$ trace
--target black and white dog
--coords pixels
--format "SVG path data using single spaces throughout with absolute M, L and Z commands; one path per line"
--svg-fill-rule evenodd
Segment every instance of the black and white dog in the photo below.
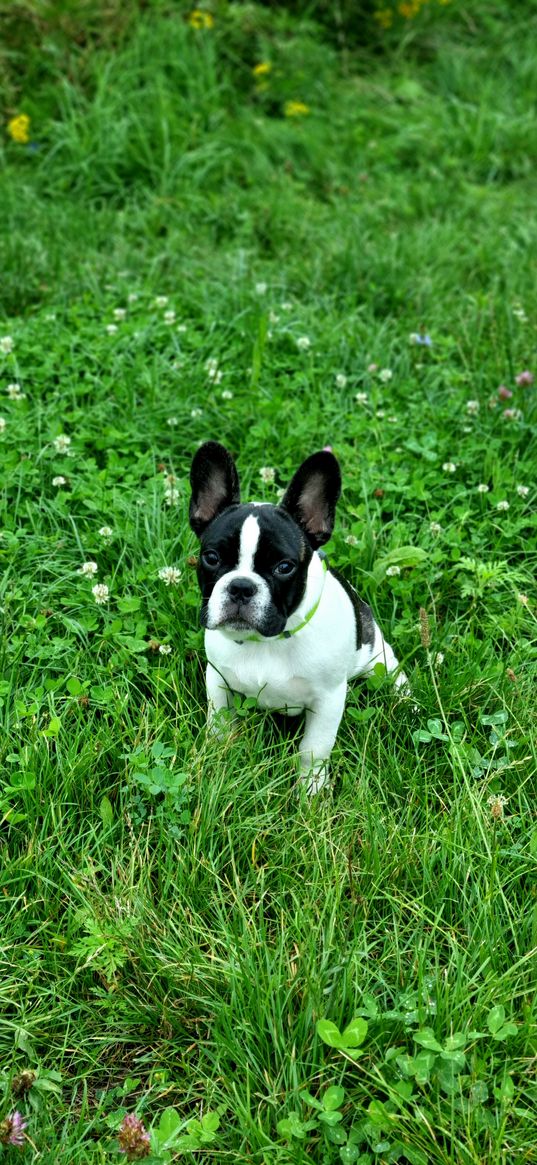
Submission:
M 279 505 L 240 502 L 239 478 L 232 456 L 221 444 L 209 440 L 198 449 L 191 467 L 190 525 L 200 540 L 198 579 L 202 595 L 201 622 L 206 630 L 208 721 L 214 731 L 222 730 L 217 714 L 230 706 L 233 692 L 256 698 L 260 707 L 296 714 L 305 711 L 305 730 L 299 749 L 302 780 L 311 794 L 327 783 L 329 758 L 344 709 L 348 682 L 352 677 L 371 672 L 376 663 L 383 662 L 388 672 L 395 672 L 399 663 L 374 619 L 370 608 L 346 581 L 329 568 L 326 559 L 316 551 L 332 536 L 336 504 L 341 492 L 341 474 L 335 455 L 325 450 L 313 454 L 298 468 Z M 394 679 L 397 686 L 407 685 L 406 677 L 400 671 Z

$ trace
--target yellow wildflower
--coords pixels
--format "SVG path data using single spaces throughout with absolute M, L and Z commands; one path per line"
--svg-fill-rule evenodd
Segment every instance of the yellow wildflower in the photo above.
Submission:
M 257 64 L 252 68 L 252 72 L 255 77 L 261 77 L 265 76 L 271 72 L 272 68 L 272 64 L 267 61 L 262 61 Z
M 310 107 L 305 103 L 301 101 L 296 101 L 290 100 L 285 103 L 284 108 L 284 115 L 287 117 L 298 117 L 306 115 L 310 112 Z
M 11 119 L 8 123 L 7 130 L 12 140 L 21 144 L 25 144 L 29 142 L 29 132 L 30 120 L 29 116 L 25 114 L 21 114 Z
M 393 12 L 387 8 L 375 10 L 374 17 L 378 24 L 384 29 L 390 28 L 393 22 Z
M 212 29 L 214 25 L 214 19 L 211 13 L 199 9 L 195 9 L 188 15 L 187 19 L 190 26 L 196 29 Z

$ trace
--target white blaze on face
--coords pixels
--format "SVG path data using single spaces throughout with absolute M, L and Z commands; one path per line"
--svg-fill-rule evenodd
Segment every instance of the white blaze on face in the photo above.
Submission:
M 239 557 L 236 570 L 238 575 L 250 575 L 254 573 L 254 560 L 260 536 L 260 531 L 258 519 L 254 515 L 250 515 L 246 519 L 242 527 L 240 536 Z

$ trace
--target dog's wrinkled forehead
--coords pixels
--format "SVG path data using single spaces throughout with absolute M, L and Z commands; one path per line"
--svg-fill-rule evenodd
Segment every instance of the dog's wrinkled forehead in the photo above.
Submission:
M 290 557 L 301 563 L 306 561 L 311 555 L 307 540 L 298 526 L 286 512 L 272 504 L 233 504 L 213 520 L 203 534 L 201 541 L 202 550 L 217 549 L 221 558 L 229 570 L 239 569 L 260 574 L 282 559 Z

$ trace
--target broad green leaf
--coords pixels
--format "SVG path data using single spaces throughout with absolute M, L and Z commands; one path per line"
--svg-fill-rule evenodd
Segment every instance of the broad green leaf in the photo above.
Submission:
M 342 1043 L 345 1048 L 354 1048 L 360 1046 L 363 1042 L 367 1034 L 368 1028 L 368 1024 L 366 1020 L 357 1016 L 346 1026 L 341 1035 Z
M 304 1139 L 306 1134 L 305 1125 L 300 1119 L 297 1113 L 291 1112 L 288 1117 L 281 1120 L 277 1123 L 277 1130 L 279 1135 L 287 1139 L 294 1137 L 300 1139 Z
M 430 1028 L 423 1028 L 413 1034 L 414 1041 L 427 1050 L 439 1053 L 443 1051 L 443 1048 L 436 1038 L 432 1029 Z
M 441 720 L 437 718 L 432 718 L 427 720 L 427 727 L 432 736 L 436 739 L 443 741 L 447 741 L 449 738 L 444 731 L 444 727 Z
M 446 1039 L 445 1046 L 445 1051 L 450 1052 L 459 1049 L 464 1048 L 468 1040 L 468 1033 L 457 1032 Z
M 493 1007 L 489 1012 L 487 1016 L 487 1025 L 490 1033 L 494 1035 L 498 1031 L 500 1030 L 504 1023 L 505 1019 L 505 1008 L 500 1004 Z
M 175 1136 L 182 1124 L 181 1117 L 175 1108 L 171 1107 L 167 1107 L 162 1113 L 159 1121 L 158 1130 L 159 1140 L 167 1141 L 171 1138 Z
M 73 696 L 77 696 L 83 691 L 83 687 L 80 681 L 75 677 L 70 677 L 66 683 L 66 687 L 69 693 Z
M 332 1047 L 337 1048 L 341 1048 L 342 1044 L 342 1038 L 338 1027 L 333 1021 L 322 1019 L 317 1021 L 316 1028 L 317 1033 L 323 1042 Z
M 209 1111 L 201 1118 L 201 1122 L 204 1132 L 214 1134 L 218 1129 L 220 1125 L 220 1116 L 218 1112 L 213 1111 Z
M 513 1023 L 507 1023 L 498 1030 L 492 1033 L 494 1039 L 498 1041 L 502 1041 L 513 1035 L 517 1035 L 517 1025 Z
M 112 825 L 114 816 L 113 809 L 110 799 L 105 794 L 101 800 L 99 809 L 102 822 L 105 827 L 108 827 Z
M 338 1111 L 325 1111 L 319 1114 L 319 1120 L 324 1124 L 330 1126 L 335 1125 L 341 1122 L 343 1118 L 343 1114 Z
M 322 1098 L 322 1102 L 324 1109 L 328 1112 L 334 1111 L 339 1108 L 344 1103 L 345 1091 L 342 1087 L 336 1086 L 332 1086 L 327 1089 Z

